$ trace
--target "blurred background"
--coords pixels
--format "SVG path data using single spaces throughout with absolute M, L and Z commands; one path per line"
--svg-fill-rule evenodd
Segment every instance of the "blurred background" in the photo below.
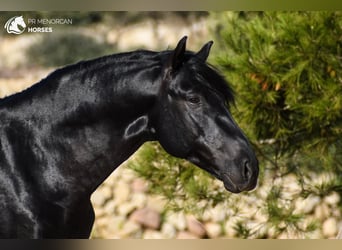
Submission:
M 19 12 L 0 12 L 0 23 L 3 27 L 7 20 L 16 15 L 23 15 L 24 19 L 72 19 L 72 24 L 44 25 L 54 28 L 52 33 L 30 33 L 26 31 L 20 35 L 8 34 L 4 28 L 0 32 L 0 98 L 25 89 L 57 68 L 79 61 L 109 54 L 139 49 L 158 50 L 172 49 L 183 35 L 188 35 L 188 49 L 195 51 L 209 40 L 215 41 L 208 61 L 221 71 L 236 92 L 237 104 L 231 111 L 238 123 L 250 139 L 257 153 L 261 170 L 258 187 L 252 193 L 230 194 L 224 189 L 222 184 L 191 164 L 167 155 L 156 142 L 147 143 L 109 177 L 92 196 L 96 219 L 91 238 L 303 238 L 335 238 L 342 225 L 341 211 L 342 177 L 342 50 L 342 16 L 340 12 L 322 12 Z

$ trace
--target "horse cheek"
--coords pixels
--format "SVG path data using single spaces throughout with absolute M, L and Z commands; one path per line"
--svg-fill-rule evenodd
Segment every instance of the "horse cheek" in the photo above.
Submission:
M 185 136 L 181 133 L 179 132 L 183 130 L 182 129 L 178 127 L 180 126 L 175 117 L 171 116 L 164 116 L 163 122 L 162 120 L 161 122 L 162 126 L 159 126 L 158 136 L 158 140 L 160 144 L 164 149 L 165 151 L 171 155 L 179 158 L 183 158 L 186 156 L 187 148 L 187 144 L 185 138 Z

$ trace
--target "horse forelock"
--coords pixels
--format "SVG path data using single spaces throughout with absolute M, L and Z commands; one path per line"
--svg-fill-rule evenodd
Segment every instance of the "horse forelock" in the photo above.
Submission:
M 229 84 L 226 80 L 218 71 L 215 67 L 209 64 L 201 62 L 194 60 L 195 61 L 190 64 L 191 70 L 192 68 L 193 73 L 195 73 L 194 77 L 201 80 L 199 81 L 203 84 L 208 88 L 214 91 L 223 96 L 228 105 L 233 104 L 234 106 L 235 102 L 234 92 L 232 89 Z
M 235 95 L 233 90 L 230 86 L 229 82 L 225 79 L 213 65 L 207 63 L 202 61 L 196 57 L 196 53 L 189 51 L 185 51 L 182 59 L 183 65 L 189 65 L 184 67 L 183 66 L 183 70 L 190 70 L 189 75 L 193 78 L 197 79 L 197 81 L 204 85 L 207 89 L 214 91 L 223 96 L 228 106 L 232 104 L 235 105 Z M 165 58 L 169 57 L 172 52 L 171 50 L 167 50 L 159 53 L 163 56 L 163 60 L 166 61 Z M 173 72 L 176 73 L 180 70 L 176 70 Z

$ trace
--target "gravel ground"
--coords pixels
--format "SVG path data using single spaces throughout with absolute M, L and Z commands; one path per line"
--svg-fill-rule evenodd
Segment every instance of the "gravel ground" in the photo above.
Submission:
M 310 233 L 301 233 L 295 230 L 287 229 L 281 234 L 276 236 L 274 229 L 267 223 L 268 219 L 267 215 L 261 207 L 266 196 L 272 187 L 270 183 L 260 186 L 250 195 L 239 194 L 234 196 L 231 200 L 206 210 L 202 215 L 198 216 L 181 212 L 164 211 L 166 203 L 161 197 L 148 194 L 148 183 L 137 177 L 135 173 L 123 164 L 104 182 L 92 196 L 92 202 L 95 209 L 96 219 L 91 238 L 133 238 L 156 239 L 187 239 L 210 238 L 237 238 L 236 228 L 238 223 L 243 223 L 252 233 L 251 238 L 263 237 L 284 239 L 291 238 L 309 238 L 313 239 L 330 238 L 335 238 L 342 223 L 341 215 L 337 205 L 341 198 L 336 192 L 324 198 L 310 195 L 307 199 L 300 198 L 293 198 L 301 189 L 296 183 L 295 177 L 291 175 L 278 181 L 277 185 L 282 185 L 285 191 L 282 195 L 295 206 L 294 214 L 304 213 L 305 217 L 301 223 L 304 228 L 312 222 L 317 222 L 318 229 Z M 230 203 L 239 208 L 238 214 L 229 207 Z M 324 180 L 325 175 L 317 179 Z

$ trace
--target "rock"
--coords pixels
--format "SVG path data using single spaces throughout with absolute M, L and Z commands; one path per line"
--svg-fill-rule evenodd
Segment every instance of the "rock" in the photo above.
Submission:
M 114 190 L 114 200 L 118 203 L 116 204 L 121 204 L 124 202 L 128 201 L 130 197 L 131 193 L 131 191 L 129 185 L 125 182 L 121 180 L 117 182 L 115 187 Z
M 134 192 L 138 192 L 145 193 L 148 189 L 148 184 L 143 180 L 139 178 L 134 180 L 133 180 L 131 184 L 132 191 Z
M 105 228 L 103 229 L 102 229 L 99 231 L 101 236 L 98 238 L 109 239 L 120 239 L 121 237 L 119 236 L 117 230 L 116 232 L 110 231 L 106 228 Z
M 110 216 L 114 214 L 117 206 L 117 203 L 113 200 L 108 201 L 105 205 L 104 204 L 103 210 L 105 213 L 106 214 Z
M 161 232 L 153 230 L 148 229 L 146 230 L 145 230 L 142 236 L 143 239 L 163 239 L 163 236 Z
M 112 198 L 112 187 L 107 185 L 102 185 L 99 189 L 98 191 L 101 192 L 106 199 L 107 200 Z
M 206 235 L 206 231 L 204 225 L 200 222 L 193 216 L 186 216 L 187 227 L 190 233 L 191 233 L 200 238 L 202 238 Z
M 341 225 L 337 228 L 339 228 L 338 235 L 337 233 L 336 239 L 342 239 L 342 225 Z
M 150 208 L 146 208 L 139 209 L 133 212 L 130 217 L 129 219 L 146 227 L 153 229 L 157 229 L 160 227 L 161 219 L 160 214 L 156 211 Z
M 261 224 L 255 221 L 248 220 L 246 223 L 246 228 L 252 232 L 254 232 L 261 228 L 262 226 Z
M 106 227 L 108 223 L 108 218 L 106 217 L 102 217 L 100 218 L 96 218 L 94 225 L 94 227 L 99 228 Z
M 147 199 L 145 194 L 143 193 L 133 193 L 130 201 L 131 204 L 134 205 L 135 208 L 141 208 L 145 206 L 146 204 Z
M 199 237 L 189 232 L 185 231 L 181 231 L 177 234 L 176 239 L 199 239 Z
M 265 182 L 265 184 L 258 187 L 257 191 L 260 198 L 260 199 L 265 200 L 266 200 L 271 191 L 271 190 L 273 186 L 273 185 L 274 184 Z M 267 180 L 266 176 L 264 179 Z
M 129 183 L 135 179 L 137 178 L 137 177 L 133 171 L 134 170 L 132 170 L 128 168 L 123 168 L 122 169 L 123 171 L 121 175 L 121 179 L 119 180 L 125 181 L 123 182 Z M 125 163 L 123 163 L 123 165 L 122 164 L 121 166 L 122 168 Z
M 108 199 L 112 198 L 112 192 L 111 188 L 105 185 L 101 185 L 92 195 L 91 198 L 92 204 L 99 207 L 103 205 Z
M 322 221 L 326 219 L 330 214 L 330 210 L 327 204 L 326 203 L 322 203 L 318 205 L 315 209 L 314 213 L 315 217 Z
M 117 181 L 117 177 L 120 171 L 119 170 L 118 168 L 117 170 L 112 173 L 103 183 L 102 185 L 106 185 L 110 187 L 114 187 Z
M 337 204 L 340 200 L 340 196 L 337 193 L 333 192 L 333 193 L 328 196 L 327 195 L 324 199 L 324 202 L 332 206 Z
M 101 207 L 105 202 L 107 198 L 100 190 L 97 190 L 97 191 L 93 193 L 91 197 L 91 201 L 94 206 Z
M 254 215 L 254 218 L 257 222 L 262 223 L 266 223 L 268 220 L 268 216 L 261 210 L 263 209 L 259 209 Z
M 220 204 L 216 205 L 213 209 L 211 209 L 210 213 L 211 211 L 211 216 L 210 216 L 212 221 L 215 222 L 223 222 L 221 221 L 225 220 L 226 216 L 226 210 L 222 204 Z
M 204 211 L 202 215 L 201 218 L 204 222 L 207 222 L 211 220 L 211 211 L 207 209 L 205 210 Z
M 163 234 L 163 238 L 165 238 L 170 239 L 175 237 L 176 236 L 176 232 L 177 232 L 175 228 L 172 224 L 168 223 L 163 223 L 161 229 L 161 233 Z
M 268 228 L 267 224 L 261 223 L 256 230 L 255 230 L 251 232 L 256 232 L 255 236 L 254 234 L 253 237 L 258 238 L 265 238 L 267 236 L 268 232 Z
M 337 230 L 338 230 L 337 226 L 337 222 L 335 218 L 327 218 L 329 219 L 325 220 L 322 226 L 323 235 L 326 237 L 332 237 L 337 235 Z
M 128 221 L 124 223 L 120 231 L 119 232 L 119 236 L 122 238 L 132 237 L 134 235 L 140 232 L 141 230 L 141 226 L 139 224 L 129 220 Z
M 277 238 L 278 239 L 303 239 L 303 236 L 299 235 L 295 230 L 287 229 L 289 230 L 286 230 L 280 234 Z
M 279 233 L 277 229 L 275 228 L 277 227 L 271 226 L 270 226 L 267 231 L 267 237 L 271 239 L 273 239 L 277 237 Z
M 236 234 L 235 225 L 236 227 L 237 220 L 233 218 L 232 218 L 228 220 L 227 220 L 224 225 L 224 229 L 225 233 L 228 237 L 234 237 Z
M 331 210 L 331 216 L 336 218 L 340 218 L 341 216 L 341 210 L 339 210 L 336 206 L 335 208 Z
M 107 219 L 102 223 L 105 223 L 105 225 L 107 232 L 109 232 L 114 235 L 118 235 L 119 232 L 123 226 L 126 221 L 126 218 L 123 216 L 115 216 L 117 215 L 106 218 L 100 218 L 103 219 Z
M 321 230 L 318 229 L 311 232 L 309 232 L 305 235 L 305 239 L 322 239 L 323 237 Z
M 319 197 L 315 196 L 309 196 L 309 197 L 305 199 L 302 198 L 298 198 L 295 203 L 295 208 L 294 213 L 303 213 L 307 214 L 311 213 L 314 209 L 316 205 L 318 205 L 321 201 L 321 199 Z
M 171 224 L 174 225 L 175 228 L 180 231 L 184 231 L 186 228 L 186 221 L 185 216 L 183 212 L 178 212 L 180 213 L 172 213 L 167 217 L 167 221 Z
M 298 178 L 297 176 L 293 174 L 290 174 L 285 177 L 283 177 L 284 182 L 283 184 L 285 192 L 285 198 L 287 198 L 289 194 L 289 198 L 290 197 L 294 194 L 296 194 L 300 193 L 302 189 L 298 182 Z
M 240 199 L 244 201 L 243 202 L 250 207 L 258 208 L 258 207 L 262 206 L 263 202 L 259 197 L 255 196 L 247 196 L 242 198 Z M 228 203 L 224 205 L 224 210 L 225 210 L 227 215 L 232 216 L 232 212 L 233 212 L 231 208 L 231 203 L 228 202 Z M 242 199 L 244 198 L 246 199 Z
M 209 222 L 205 224 L 205 228 L 207 233 L 210 238 L 216 238 L 221 235 L 222 231 L 221 225 L 217 224 L 218 223 Z
M 250 218 L 256 215 L 260 209 L 258 207 L 250 205 L 244 205 L 244 204 L 243 202 L 239 209 L 239 213 L 241 216 Z M 217 221 L 215 222 L 219 222 L 221 221 Z
M 117 207 L 118 214 L 121 215 L 125 216 L 132 212 L 135 209 L 135 205 L 131 203 L 125 203 L 121 204 L 121 205 Z
M 106 215 L 105 211 L 104 210 L 102 207 L 97 207 L 97 209 L 94 209 L 96 219 L 97 218 L 99 218 Z
M 147 201 L 146 203 L 148 207 L 152 208 L 157 211 L 160 212 L 162 212 L 164 210 L 166 203 L 164 199 L 160 196 L 147 196 Z

